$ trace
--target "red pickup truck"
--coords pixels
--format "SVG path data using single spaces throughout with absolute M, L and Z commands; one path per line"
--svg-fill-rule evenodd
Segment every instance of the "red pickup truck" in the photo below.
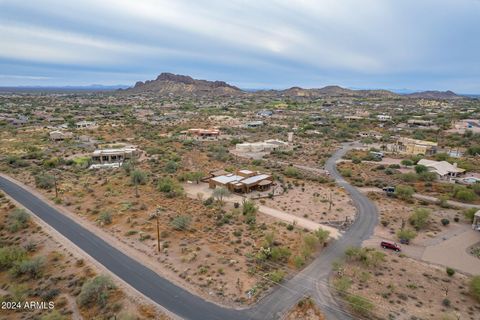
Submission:
M 400 246 L 395 243 L 391 243 L 386 241 L 382 241 L 381 243 L 381 247 L 385 249 L 388 249 L 393 250 L 397 252 L 400 252 L 401 250 Z

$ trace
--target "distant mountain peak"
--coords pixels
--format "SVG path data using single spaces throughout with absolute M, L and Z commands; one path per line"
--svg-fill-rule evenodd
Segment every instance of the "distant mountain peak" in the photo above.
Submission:
M 416 93 L 407 94 L 407 96 L 416 98 L 435 99 L 453 99 L 462 98 L 454 92 L 450 90 L 445 91 L 441 91 L 429 90 L 431 91 L 414 92 Z
M 145 92 L 156 93 L 160 95 L 168 94 L 185 95 L 202 95 L 209 94 L 226 95 L 243 93 L 242 90 L 223 81 L 218 81 L 198 80 L 186 75 L 181 75 L 163 72 L 154 80 L 148 80 L 144 82 L 140 81 L 136 83 L 134 87 L 127 90 L 137 93 L 143 93 Z

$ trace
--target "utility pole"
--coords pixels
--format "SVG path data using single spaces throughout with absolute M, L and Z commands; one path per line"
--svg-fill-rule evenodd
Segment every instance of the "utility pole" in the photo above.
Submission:
M 160 254 L 161 250 L 160 237 L 159 224 L 159 218 L 162 211 L 164 211 L 163 207 L 157 206 L 155 214 L 156 221 L 157 233 L 157 249 Z
M 332 204 L 332 191 L 330 191 L 329 200 L 329 213 L 331 212 Z

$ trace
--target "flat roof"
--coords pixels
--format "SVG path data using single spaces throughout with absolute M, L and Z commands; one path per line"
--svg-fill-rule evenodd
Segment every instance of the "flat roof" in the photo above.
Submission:
M 103 149 L 95 150 L 93 153 L 93 155 L 115 154 L 124 153 L 128 153 L 136 151 L 138 149 L 134 148 L 126 147 L 127 148 L 109 149 Z
M 270 178 L 270 176 L 266 174 L 261 174 L 259 175 L 258 175 L 243 179 L 241 182 L 241 183 L 246 184 L 250 184 L 264 180 Z
M 230 175 L 226 175 L 218 176 L 210 179 L 212 180 L 219 183 L 223 184 L 227 184 L 233 182 L 242 180 L 245 177 L 235 175 L 233 174 L 228 174 Z

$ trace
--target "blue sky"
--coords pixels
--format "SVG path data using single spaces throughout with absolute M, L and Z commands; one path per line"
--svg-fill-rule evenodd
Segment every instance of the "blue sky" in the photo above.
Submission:
M 296 85 L 304 87 L 318 87 L 334 84 L 353 88 L 424 89 L 451 90 L 461 93 L 480 93 L 480 0 L 278 0 L 274 1 L 220 0 L 174 1 L 152 0 L 59 0 L 0 0 L 0 86 L 25 85 L 48 86 L 52 85 L 133 84 L 137 81 L 155 78 L 161 72 L 173 72 L 211 80 L 223 80 L 243 88 L 284 88 Z

